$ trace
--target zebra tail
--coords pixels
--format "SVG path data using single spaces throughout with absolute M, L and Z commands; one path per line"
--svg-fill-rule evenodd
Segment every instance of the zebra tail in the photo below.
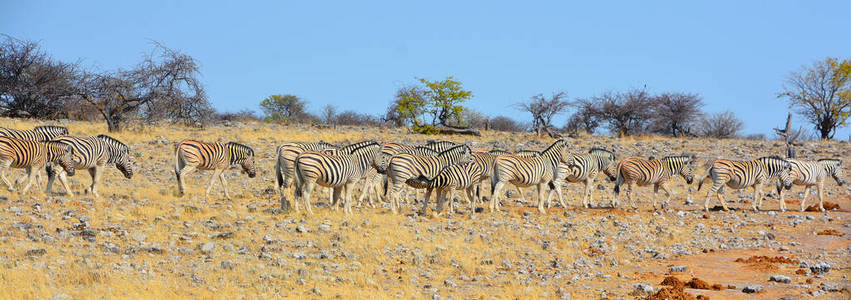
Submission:
M 300 170 L 299 165 L 296 160 L 294 164 L 295 172 L 294 180 L 295 186 L 294 185 L 295 192 L 295 196 L 300 198 L 303 197 L 302 194 L 302 188 L 301 190 L 303 180 L 302 179 Z
M 714 168 L 709 168 L 711 169 L 708 169 L 705 175 L 699 180 L 697 190 L 699 191 L 701 188 L 704 182 L 704 180 L 710 176 L 713 169 Z
M 179 142 L 175 148 L 175 153 L 174 157 L 175 161 L 175 165 L 174 172 L 178 181 L 179 183 L 181 179 L 180 176 L 180 172 L 179 159 L 180 161 L 179 154 L 179 148 L 180 144 Z
M 280 155 L 278 155 L 278 158 L 276 164 L 276 169 L 275 173 L 276 179 L 276 187 L 275 185 L 276 190 L 279 190 L 283 185 L 283 173 L 282 175 L 283 170 L 281 167 Z
M 621 167 L 620 164 L 617 168 L 616 172 L 618 173 L 617 178 L 613 190 L 616 195 L 619 195 L 620 190 L 620 186 L 623 182 L 623 176 L 621 171 Z
M 552 180 L 548 182 L 548 185 L 551 190 L 553 190 L 557 187 L 556 186 Z

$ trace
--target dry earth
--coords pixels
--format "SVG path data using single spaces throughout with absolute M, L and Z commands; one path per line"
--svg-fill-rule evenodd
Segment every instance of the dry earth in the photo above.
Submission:
M 40 191 L 26 195 L 0 193 L 0 298 L 21 299 L 198 297 L 203 298 L 521 298 L 641 298 L 660 291 L 664 277 L 673 276 L 684 282 L 697 278 L 724 290 L 685 288 L 685 293 L 717 299 L 754 298 L 849 298 L 849 268 L 851 264 L 851 188 L 830 182 L 825 197 L 841 209 L 827 212 L 779 212 L 774 193 L 767 195 L 763 212 L 748 211 L 751 192 L 726 192 L 734 212 L 701 211 L 705 191 L 690 191 L 681 178 L 675 179 L 673 204 L 664 211 L 650 211 L 651 188 L 639 190 L 639 211 L 608 208 L 612 184 L 601 179 L 592 209 L 577 209 L 580 185 L 567 187 L 570 209 L 552 208 L 547 215 L 538 215 L 530 203 L 508 200 L 504 213 L 472 213 L 460 204 L 460 214 L 450 217 L 417 217 L 409 205 L 401 215 L 391 215 L 386 208 L 362 208 L 351 217 L 327 208 L 327 192 L 321 191 L 313 217 L 279 212 L 272 189 L 275 146 L 285 141 L 353 142 L 364 139 L 417 142 L 430 138 L 397 130 L 350 127 L 333 130 L 258 124 L 228 124 L 201 130 L 169 126 L 140 127 L 113 135 L 131 145 L 137 175 L 127 181 L 112 167 L 105 173 L 100 200 L 80 193 L 90 180 L 86 171 L 72 177 L 74 197 Z M 257 150 L 258 176 L 252 180 L 232 168 L 227 175 L 234 199 L 204 201 L 203 190 L 211 172 L 197 172 L 188 178 L 191 187 L 184 198 L 175 198 L 176 182 L 172 171 L 174 143 L 185 138 L 244 142 Z M 586 151 L 592 146 L 614 146 L 620 159 L 626 155 L 661 156 L 689 151 L 704 157 L 747 159 L 784 152 L 781 143 L 774 141 L 590 137 L 569 140 L 574 152 Z M 485 132 L 483 138 L 446 137 L 478 148 L 541 149 L 551 142 L 524 134 Z M 806 142 L 799 154 L 806 158 L 845 157 L 845 175 L 849 174 L 851 147 L 848 142 Z M 74 135 L 94 135 L 106 131 L 99 123 L 64 123 Z M 0 127 L 31 128 L 36 122 L 0 118 Z M 796 186 L 788 198 L 790 208 L 796 208 L 803 189 Z M 217 183 L 213 199 L 223 197 Z M 761 292 L 750 294 L 742 292 L 749 286 Z M 22 170 L 13 170 L 13 179 L 22 175 Z M 750 257 L 767 255 L 768 261 Z M 526 199 L 534 197 L 527 188 Z

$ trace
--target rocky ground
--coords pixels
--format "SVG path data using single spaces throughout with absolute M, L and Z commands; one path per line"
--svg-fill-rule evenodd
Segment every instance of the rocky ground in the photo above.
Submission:
M 49 195 L 40 191 L 23 196 L 8 192 L 0 193 L 0 298 L 142 298 L 188 296 L 208 298 L 564 298 L 661 298 L 678 296 L 718 298 L 849 298 L 851 258 L 851 188 L 829 181 L 825 199 L 840 206 L 825 213 L 796 211 L 803 189 L 795 186 L 786 201 L 792 211 L 780 212 L 774 192 L 766 196 L 762 213 L 750 211 L 751 191 L 726 193 L 734 212 L 702 211 L 704 194 L 677 177 L 672 186 L 676 196 L 665 210 L 651 211 L 651 188 L 640 189 L 638 211 L 609 207 L 612 184 L 600 178 L 595 194 L 595 209 L 578 209 L 580 185 L 567 185 L 569 208 L 552 208 L 547 215 L 539 215 L 531 203 L 511 197 L 502 213 L 470 212 L 466 205 L 458 205 L 459 214 L 449 217 L 417 216 L 410 205 L 399 215 L 392 215 L 387 208 L 357 208 L 351 217 L 327 208 L 327 191 L 318 192 L 314 217 L 281 211 L 272 188 L 275 145 L 285 141 L 324 141 L 340 143 L 369 139 L 417 143 L 430 137 L 405 133 L 401 130 L 351 127 L 331 129 L 254 124 L 226 124 L 203 130 L 162 126 L 139 128 L 113 135 L 131 145 L 137 175 L 126 181 L 114 167 L 107 170 L 98 200 L 80 192 L 90 181 L 86 171 L 72 177 L 74 196 L 61 195 L 57 185 Z M 233 169 L 226 173 L 234 200 L 224 200 L 217 182 L 210 201 L 202 195 L 211 172 L 197 172 L 188 178 L 191 187 L 183 198 L 175 197 L 176 183 L 172 170 L 174 142 L 190 137 L 204 140 L 241 141 L 255 148 L 259 174 L 253 180 Z M 656 156 L 693 152 L 706 162 L 713 158 L 751 159 L 785 151 L 777 141 L 588 137 L 569 140 L 573 151 L 580 152 L 599 145 L 614 148 L 619 158 L 631 155 Z M 552 141 L 523 134 L 485 132 L 483 138 L 446 137 L 478 148 L 542 149 Z M 798 153 L 804 158 L 851 157 L 849 142 L 807 142 Z M 100 124 L 76 122 L 66 124 L 74 135 L 92 135 L 106 131 Z M 0 127 L 30 128 L 37 123 L 0 118 Z M 18 178 L 23 172 L 15 169 L 9 177 Z M 535 199 L 531 190 L 527 189 L 525 199 Z

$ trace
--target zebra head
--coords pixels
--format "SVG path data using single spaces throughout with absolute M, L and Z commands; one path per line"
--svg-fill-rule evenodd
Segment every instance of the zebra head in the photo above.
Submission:
M 245 145 L 234 142 L 230 142 L 225 145 L 230 151 L 230 160 L 231 164 L 239 164 L 244 172 L 247 173 L 249 178 L 254 178 L 256 175 L 254 153 L 253 149 Z
M 131 179 L 133 175 L 133 171 L 130 159 L 129 150 L 128 146 L 116 139 L 107 135 L 101 134 L 96 137 L 104 142 L 107 146 L 111 155 L 108 159 L 108 163 L 114 163 L 116 168 L 128 179 Z
M 826 173 L 832 177 L 836 181 L 839 186 L 843 186 L 844 182 L 843 177 L 843 171 L 841 165 L 842 161 L 838 159 L 819 159 L 818 162 L 824 166 Z
M 678 156 L 671 156 L 663 158 L 668 168 L 671 168 L 672 172 L 681 176 L 686 180 L 687 184 L 692 184 L 694 180 L 694 161 L 696 156 L 694 154 L 684 155 L 686 154 Z
M 75 172 L 74 163 L 72 156 L 72 146 L 59 142 L 49 141 L 45 143 L 47 150 L 48 161 L 57 163 L 64 169 L 68 176 L 74 176 Z
M 791 163 L 778 156 L 772 156 L 768 157 L 763 157 L 756 160 L 761 162 L 763 168 L 768 174 L 769 178 L 776 176 L 783 187 L 788 190 L 791 189 L 793 179 L 791 175 L 792 165 Z
M 610 181 L 616 181 L 617 165 L 615 162 L 616 158 L 615 154 L 611 151 L 606 149 L 600 148 L 591 148 L 588 153 L 592 155 L 597 163 L 600 170 L 601 170 L 609 177 Z

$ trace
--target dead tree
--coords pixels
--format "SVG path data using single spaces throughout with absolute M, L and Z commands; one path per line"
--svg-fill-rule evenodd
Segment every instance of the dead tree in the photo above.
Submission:
M 796 140 L 800 137 L 802 130 L 792 131 L 791 128 L 792 114 L 788 113 L 785 129 L 774 128 L 776 134 L 784 138 L 787 150 L 786 153 L 786 157 L 792 159 L 796 158 L 796 153 L 795 146 L 801 146 L 802 144 Z
M 541 136 L 542 133 L 546 133 L 553 138 L 560 136 L 553 131 L 551 122 L 553 117 L 566 111 L 570 104 L 570 102 L 564 100 L 568 95 L 564 92 L 553 93 L 551 98 L 547 99 L 543 94 L 539 94 L 532 97 L 529 102 L 522 103 L 518 103 L 517 106 L 519 109 L 530 113 L 533 118 L 533 122 L 532 126 L 536 132 L 537 136 Z

